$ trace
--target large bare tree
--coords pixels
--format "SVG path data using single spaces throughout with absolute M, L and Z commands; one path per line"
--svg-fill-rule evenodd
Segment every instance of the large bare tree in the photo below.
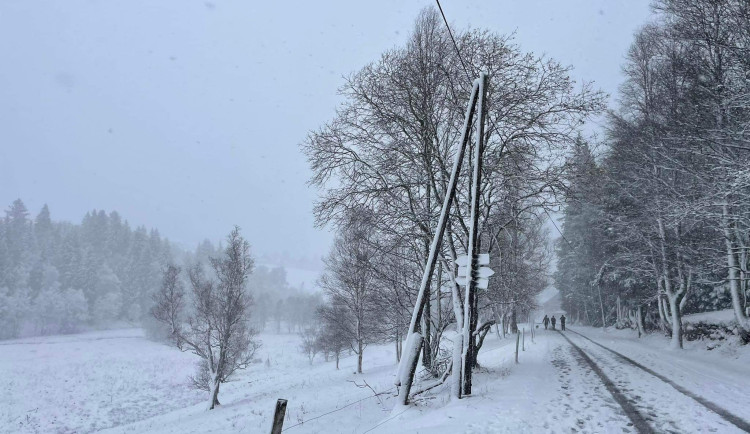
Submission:
M 413 301 L 427 258 L 437 218 L 448 184 L 452 164 L 462 132 L 465 114 L 473 79 L 481 72 L 489 73 L 487 112 L 480 227 L 485 252 L 501 245 L 489 241 L 500 237 L 505 225 L 510 223 L 510 210 L 522 215 L 534 208 L 555 206 L 563 153 L 574 143 L 583 121 L 603 108 L 603 96 L 587 84 L 577 85 L 570 79 L 570 69 L 550 59 L 523 52 L 510 38 L 479 30 L 457 32 L 456 41 L 463 58 L 458 57 L 442 19 L 434 8 L 423 9 L 405 46 L 385 52 L 381 58 L 348 77 L 340 91 L 345 100 L 332 120 L 310 134 L 303 146 L 314 174 L 310 182 L 322 191 L 315 209 L 318 224 L 343 226 L 348 211 L 365 205 L 377 215 L 370 230 L 378 233 L 381 261 L 380 274 L 388 283 L 389 290 L 400 290 L 400 297 L 393 297 L 394 306 Z M 426 303 L 421 327 L 425 348 L 422 361 L 430 365 L 448 320 L 444 313 L 450 314 L 458 329 L 463 325 L 461 289 L 450 278 L 455 271 L 455 257 L 465 251 L 468 232 L 469 188 L 461 188 L 452 209 L 440 260 L 442 275 L 425 294 Z M 402 336 L 400 305 L 392 310 L 392 337 Z M 452 309 L 447 309 L 440 290 L 444 280 L 449 282 Z M 459 185 L 469 186 L 471 157 L 466 160 Z M 472 319 L 471 328 L 479 327 L 476 317 Z M 495 218 L 504 214 L 508 219 Z

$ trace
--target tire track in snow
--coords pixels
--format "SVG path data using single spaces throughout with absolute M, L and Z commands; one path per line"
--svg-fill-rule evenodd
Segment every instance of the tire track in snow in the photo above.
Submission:
M 560 331 L 560 335 L 564 337 L 582 358 L 597 375 L 615 400 L 620 406 L 632 423 L 638 432 L 644 434 L 656 433 L 651 427 L 646 420 L 629 400 L 615 385 L 610 378 L 607 377 L 601 369 L 579 346 L 575 344 L 564 334 Z
M 568 330 L 613 354 L 628 364 L 637 368 L 655 377 L 669 385 L 682 394 L 694 400 L 709 410 L 715 413 L 725 420 L 731 423 L 743 431 L 750 433 L 750 423 L 723 408 L 718 405 L 699 396 L 677 384 L 668 378 L 650 369 L 620 353 L 605 346 L 580 333 L 576 332 L 572 330 Z M 566 337 L 569 342 L 571 341 Z
M 601 380 L 590 368 L 586 361 L 578 354 L 574 348 L 561 341 L 552 351 L 553 358 L 551 364 L 556 368 L 558 375 L 560 400 L 556 400 L 545 405 L 548 417 L 544 424 L 544 429 L 555 432 L 554 426 L 570 424 L 569 432 L 574 433 L 590 434 L 606 432 L 616 432 L 631 433 L 634 429 L 633 424 L 608 392 L 601 388 Z

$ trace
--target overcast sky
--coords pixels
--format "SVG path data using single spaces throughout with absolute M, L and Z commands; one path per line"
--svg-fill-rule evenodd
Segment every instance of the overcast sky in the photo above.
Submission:
M 20 196 L 35 216 L 42 204 L 49 203 L 53 218 L 78 222 L 88 209 L 116 210 L 133 225 L 156 227 L 168 238 L 190 249 L 203 238 L 219 240 L 237 223 L 258 253 L 319 257 L 326 253 L 332 235 L 314 228 L 311 210 L 317 192 L 305 185 L 310 173 L 298 146 L 308 132 L 331 118 L 339 100 L 336 91 L 343 76 L 378 58 L 383 51 L 405 42 L 418 11 L 434 1 L 308 1 L 64 0 L 0 0 L 0 205 L 3 209 Z M 604 90 L 614 94 L 621 79 L 620 67 L 635 30 L 649 18 L 648 0 L 600 0 L 490 1 L 442 0 L 444 9 L 454 28 L 486 28 L 501 33 L 517 32 L 517 41 L 523 49 L 546 54 L 576 68 L 574 77 L 594 81 Z

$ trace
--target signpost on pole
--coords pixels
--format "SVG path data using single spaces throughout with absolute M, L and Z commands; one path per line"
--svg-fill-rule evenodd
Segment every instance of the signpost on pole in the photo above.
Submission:
M 400 361 L 395 385 L 400 386 L 398 401 L 402 404 L 407 404 L 423 340 L 420 322 L 427 300 L 426 296 L 446 229 L 450 209 L 455 198 L 458 181 L 462 163 L 471 138 L 472 120 L 476 111 L 477 126 L 476 130 L 477 136 L 474 148 L 471 194 L 471 201 L 468 255 L 464 258 L 463 273 L 456 281 L 461 285 L 466 286 L 462 332 L 456 342 L 456 348 L 461 350 L 460 364 L 456 358 L 452 368 L 458 384 L 458 396 L 471 393 L 471 371 L 475 355 L 474 337 L 472 330 L 478 319 L 475 289 L 488 289 L 489 279 L 495 272 L 489 268 L 489 254 L 478 254 L 479 247 L 478 238 L 481 171 L 484 143 L 484 126 L 486 118 L 486 100 L 488 77 L 487 73 L 481 73 L 479 78 L 474 82 L 466 113 L 461 141 L 458 148 L 437 226 L 434 234 L 409 327 L 407 338 L 407 349 Z

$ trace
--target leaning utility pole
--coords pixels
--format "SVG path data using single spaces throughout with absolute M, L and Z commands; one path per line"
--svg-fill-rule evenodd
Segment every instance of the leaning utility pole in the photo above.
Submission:
M 474 364 L 475 352 L 475 342 L 473 334 L 473 329 L 478 319 L 477 305 L 476 301 L 477 275 L 479 265 L 477 260 L 479 252 L 478 239 L 479 206 L 481 191 L 480 187 L 481 183 L 482 160 L 484 144 L 484 127 L 486 112 L 485 107 L 487 74 L 481 73 L 479 80 L 479 101 L 477 133 L 477 138 L 474 150 L 474 164 L 472 178 L 473 183 L 471 193 L 471 208 L 468 247 L 467 252 L 470 265 L 470 276 L 466 286 L 464 306 L 463 345 L 462 363 L 463 395 L 471 394 L 472 382 L 472 368 Z
M 479 100 L 478 132 L 479 136 L 475 150 L 474 163 L 471 214 L 472 218 L 469 249 L 471 267 L 467 285 L 467 299 L 473 303 L 467 303 L 464 318 L 464 333 L 458 335 L 463 341 L 463 355 L 473 357 L 473 351 L 466 352 L 467 344 L 473 341 L 471 332 L 467 332 L 470 328 L 472 317 L 476 322 L 475 295 L 468 296 L 475 293 L 475 285 L 472 280 L 477 277 L 475 269 L 477 264 L 474 250 L 478 250 L 476 232 L 478 225 L 479 186 L 481 171 L 481 162 L 484 130 L 487 74 L 483 73 L 474 81 L 465 117 L 461 142 L 457 151 L 437 226 L 433 237 L 411 320 L 406 341 L 406 349 L 400 361 L 395 385 L 401 386 L 399 393 L 399 403 L 407 404 L 424 338 L 419 328 L 423 311 L 427 302 L 426 293 L 430 285 L 435 266 L 446 228 L 450 209 L 455 198 L 457 185 L 461 167 L 471 135 L 472 120 Z M 468 391 L 463 393 L 470 393 L 471 363 L 467 369 L 454 363 L 453 369 L 454 373 L 459 373 L 463 379 L 468 371 L 469 376 Z M 464 365 L 466 357 L 463 357 L 460 365 Z M 466 381 L 461 389 L 466 390 Z

